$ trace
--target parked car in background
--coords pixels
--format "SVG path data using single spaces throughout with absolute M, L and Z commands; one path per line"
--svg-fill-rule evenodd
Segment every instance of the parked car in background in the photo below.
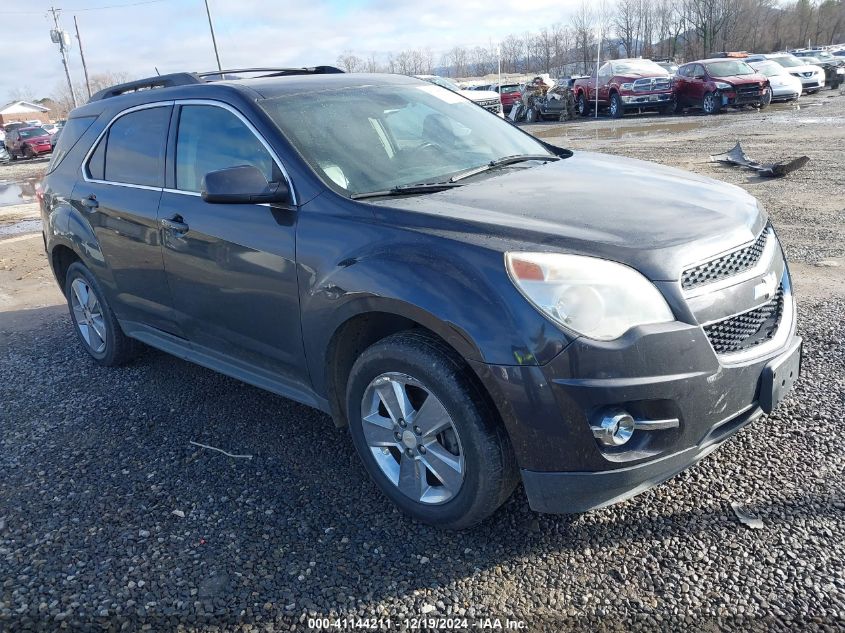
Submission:
M 666 69 L 648 59 L 620 59 L 607 62 L 588 77 L 575 80 L 573 85 L 578 113 L 586 117 L 597 102 L 598 109 L 607 108 L 611 117 L 618 118 L 630 111 L 656 108 L 663 113 L 670 113 L 674 108 L 674 98 L 673 81 Z
M 658 65 L 663 68 L 672 76 L 678 71 L 679 65 L 673 61 L 664 59 L 660 60 L 652 60 Z
M 747 63 L 754 69 L 767 77 L 772 93 L 772 101 L 786 101 L 797 100 L 803 91 L 803 87 L 800 79 L 794 76 L 785 68 L 774 61 L 766 60 L 764 61 L 756 61 Z
M 756 54 L 745 58 L 745 62 L 768 60 L 774 61 L 788 70 L 788 72 L 801 80 L 804 92 L 811 94 L 819 91 L 825 84 L 825 73 L 824 69 L 818 66 L 805 63 L 804 61 L 788 53 L 775 53 L 773 54 Z
M 513 105 L 521 99 L 521 89 L 520 84 L 503 84 L 502 86 L 494 85 L 493 90 L 499 94 L 503 109 L 505 113 L 509 112 Z
M 48 123 L 40 126 L 40 127 L 48 132 L 53 137 L 60 129 L 59 125 Z
M 498 92 L 483 90 L 466 90 L 462 89 L 455 83 L 449 79 L 434 75 L 415 75 L 415 77 L 442 87 L 459 94 L 463 96 L 484 108 L 503 117 L 503 111 Z
M 675 90 L 678 108 L 700 108 L 707 114 L 716 114 L 724 108 L 749 105 L 765 108 L 771 101 L 773 96 L 767 77 L 750 66 L 742 60 L 726 58 L 712 58 L 693 62 L 680 66 L 676 78 Z
M 826 84 L 832 89 L 836 89 L 843 83 L 845 83 L 845 59 L 838 58 L 825 51 L 820 50 L 812 51 L 798 51 L 792 52 L 795 56 L 809 64 L 818 66 L 824 69 Z
M 79 350 L 104 367 L 128 362 L 141 342 L 329 413 L 338 426 L 348 426 L 351 442 L 332 440 L 338 451 L 356 450 L 368 475 L 396 506 L 417 520 L 447 528 L 465 528 L 485 519 L 507 500 L 521 479 L 531 508 L 544 512 L 581 512 L 624 501 L 696 463 L 786 398 L 799 374 L 801 350 L 790 276 L 781 245 L 762 205 L 742 188 L 654 163 L 551 146 L 443 88 L 401 75 L 315 74 L 290 68 L 285 75 L 207 83 L 192 73 L 155 77 L 107 89 L 71 113 L 39 198 L 47 258 L 66 299 Z M 335 477 L 336 450 L 323 455 L 326 477 Z M 296 435 L 298 421 L 270 433 Z M 690 476 L 672 494 L 700 483 Z M 397 528 L 419 533 L 411 523 Z
M 22 127 L 14 129 L 6 138 L 5 143 L 6 147 L 13 161 L 19 157 L 26 158 L 33 158 L 40 155 L 52 152 L 52 139 L 50 134 L 44 129 L 40 127 Z

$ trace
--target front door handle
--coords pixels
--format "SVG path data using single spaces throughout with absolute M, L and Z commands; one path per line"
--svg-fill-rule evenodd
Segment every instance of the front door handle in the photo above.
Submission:
M 82 199 L 81 204 L 85 207 L 92 210 L 98 208 L 99 205 L 94 194 L 92 194 Z
M 168 219 L 161 219 L 160 223 L 163 228 L 178 233 L 185 233 L 189 230 L 189 226 L 182 221 L 182 217 L 178 215 Z

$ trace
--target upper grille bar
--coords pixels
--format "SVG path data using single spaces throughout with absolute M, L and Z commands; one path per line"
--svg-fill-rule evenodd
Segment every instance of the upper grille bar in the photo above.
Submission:
M 740 273 L 753 267 L 758 263 L 765 249 L 770 230 L 768 225 L 753 243 L 709 261 L 684 270 L 681 276 L 681 285 L 684 290 L 688 290 L 724 279 Z

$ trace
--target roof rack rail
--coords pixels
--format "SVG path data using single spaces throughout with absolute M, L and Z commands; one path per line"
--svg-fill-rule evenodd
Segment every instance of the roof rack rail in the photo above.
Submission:
M 294 68 L 250 68 L 230 69 L 211 71 L 196 73 L 198 77 L 208 80 L 225 79 L 227 75 L 232 75 L 250 73 L 262 73 L 257 77 L 272 77 L 294 75 L 323 74 L 329 74 L 344 73 L 341 69 L 331 66 L 322 65 L 321 66 Z
M 121 95 L 126 93 L 149 89 L 204 83 L 204 80 L 194 73 L 183 72 L 157 76 L 133 81 L 115 85 L 99 91 L 90 98 L 89 102 L 92 102 Z

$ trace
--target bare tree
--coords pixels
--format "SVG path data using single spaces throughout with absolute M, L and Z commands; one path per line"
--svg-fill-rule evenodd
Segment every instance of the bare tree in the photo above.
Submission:
M 582 0 L 571 19 L 571 24 L 574 34 L 575 44 L 582 66 L 582 72 L 587 73 L 592 62 L 592 52 L 594 45 L 596 18 L 594 13 L 590 5 L 586 0 Z
M 359 72 L 363 70 L 366 64 L 362 59 L 350 51 L 345 51 L 340 55 L 338 56 L 337 61 L 338 66 L 346 72 L 354 73 L 355 72 Z

